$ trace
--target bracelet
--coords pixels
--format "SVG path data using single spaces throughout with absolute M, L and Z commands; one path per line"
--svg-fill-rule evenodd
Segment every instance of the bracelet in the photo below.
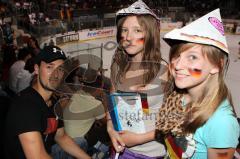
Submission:
M 165 136 L 162 131 L 161 131 L 157 129 L 155 131 L 155 140 L 161 143 L 164 143 L 164 140 Z

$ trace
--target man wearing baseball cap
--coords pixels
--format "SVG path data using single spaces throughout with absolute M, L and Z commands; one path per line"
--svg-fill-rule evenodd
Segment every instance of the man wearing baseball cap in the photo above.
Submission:
M 90 157 L 74 143 L 74 142 L 64 131 L 63 126 L 63 122 L 58 119 L 53 112 L 53 107 L 49 106 L 49 100 L 52 94 L 62 80 L 63 73 L 61 66 L 67 58 L 64 52 L 59 47 L 53 46 L 47 46 L 37 55 L 34 67 L 35 74 L 35 78 L 32 85 L 19 93 L 12 102 L 8 112 L 6 121 L 5 150 L 5 158 L 10 159 L 19 158 L 17 159 L 32 158 L 46 159 L 53 158 L 50 156 L 51 150 L 51 146 L 56 142 L 68 153 L 77 158 L 82 158 L 86 159 Z

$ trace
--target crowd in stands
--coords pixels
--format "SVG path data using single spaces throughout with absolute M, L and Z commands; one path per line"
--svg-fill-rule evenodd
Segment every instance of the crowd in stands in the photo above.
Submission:
M 58 33 L 71 30 L 86 29 L 80 26 L 78 18 L 82 16 L 96 15 L 100 19 L 102 19 L 104 13 L 112 13 L 116 12 L 120 8 L 122 8 L 134 2 L 134 0 L 69 0 L 54 0 L 50 1 L 24 0 L 15 0 L 12 4 L 12 8 L 15 8 L 15 12 L 17 13 L 17 20 L 20 26 L 32 31 L 35 34 L 39 34 L 39 32 L 44 32 L 40 29 L 36 28 L 38 26 L 45 26 L 47 25 L 55 27 L 57 31 L 50 34 Z M 203 0 L 170 0 L 166 1 L 156 0 L 158 1 L 150 0 L 145 0 L 145 3 L 152 8 L 160 16 L 165 17 L 172 16 L 169 13 L 169 9 L 170 7 L 174 8 L 183 8 L 182 12 L 188 13 L 197 17 L 209 11 L 219 7 L 222 9 L 222 13 L 223 17 L 228 18 L 240 18 L 239 8 L 237 8 L 239 2 L 233 0 L 228 2 L 217 0 L 213 0 L 206 2 Z M 104 23 L 103 22 L 103 26 L 93 25 L 95 27 L 103 27 Z M 81 22 L 85 23 L 82 19 Z M 178 10 L 176 9 L 176 13 Z M 186 16 L 190 18 L 192 17 Z
M 70 8 L 74 11 L 75 10 L 102 9 L 103 7 L 105 11 L 109 9 L 112 9 L 112 11 L 116 11 L 116 9 L 118 9 L 128 5 L 135 1 L 133 0 L 54 0 L 50 1 L 28 0 L 15 0 L 11 2 L 14 6 L 14 8 L 21 8 L 27 10 L 31 10 L 35 11 L 38 10 L 39 12 L 43 12 L 45 13 L 54 10 L 58 10 Z M 202 11 L 206 12 L 216 8 L 219 7 L 225 10 L 230 9 L 235 12 L 235 11 L 239 10 L 239 5 L 238 7 L 239 2 L 233 0 L 228 2 L 224 1 L 216 0 L 212 0 L 207 2 L 203 0 L 170 0 L 166 1 L 156 0 L 158 1 L 152 0 L 145 0 L 144 2 L 149 6 L 156 9 L 160 8 L 169 7 L 185 7 L 185 11 L 190 12 Z M 227 13 L 230 14 L 231 12 Z
M 7 16 L 11 15 L 11 13 L 12 11 L 10 6 L 6 3 L 4 3 L 0 2 L 0 15 L 1 19 Z

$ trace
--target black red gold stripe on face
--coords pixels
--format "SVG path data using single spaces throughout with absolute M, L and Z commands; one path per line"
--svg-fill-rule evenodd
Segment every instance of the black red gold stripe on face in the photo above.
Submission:
M 202 74 L 202 70 L 194 68 L 192 69 L 188 69 L 189 73 L 194 77 L 197 78 L 201 77 Z
M 145 40 L 144 38 L 140 38 L 136 40 L 136 43 L 139 44 L 144 44 Z

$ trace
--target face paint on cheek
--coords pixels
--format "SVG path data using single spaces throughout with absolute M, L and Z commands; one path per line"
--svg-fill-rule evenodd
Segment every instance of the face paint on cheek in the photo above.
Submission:
M 191 75 L 196 78 L 199 78 L 201 76 L 202 72 L 200 69 L 192 68 L 194 69 L 190 69 L 188 70 Z
M 138 44 L 144 44 L 145 40 L 144 38 L 139 38 L 141 39 L 137 39 L 136 42 Z

